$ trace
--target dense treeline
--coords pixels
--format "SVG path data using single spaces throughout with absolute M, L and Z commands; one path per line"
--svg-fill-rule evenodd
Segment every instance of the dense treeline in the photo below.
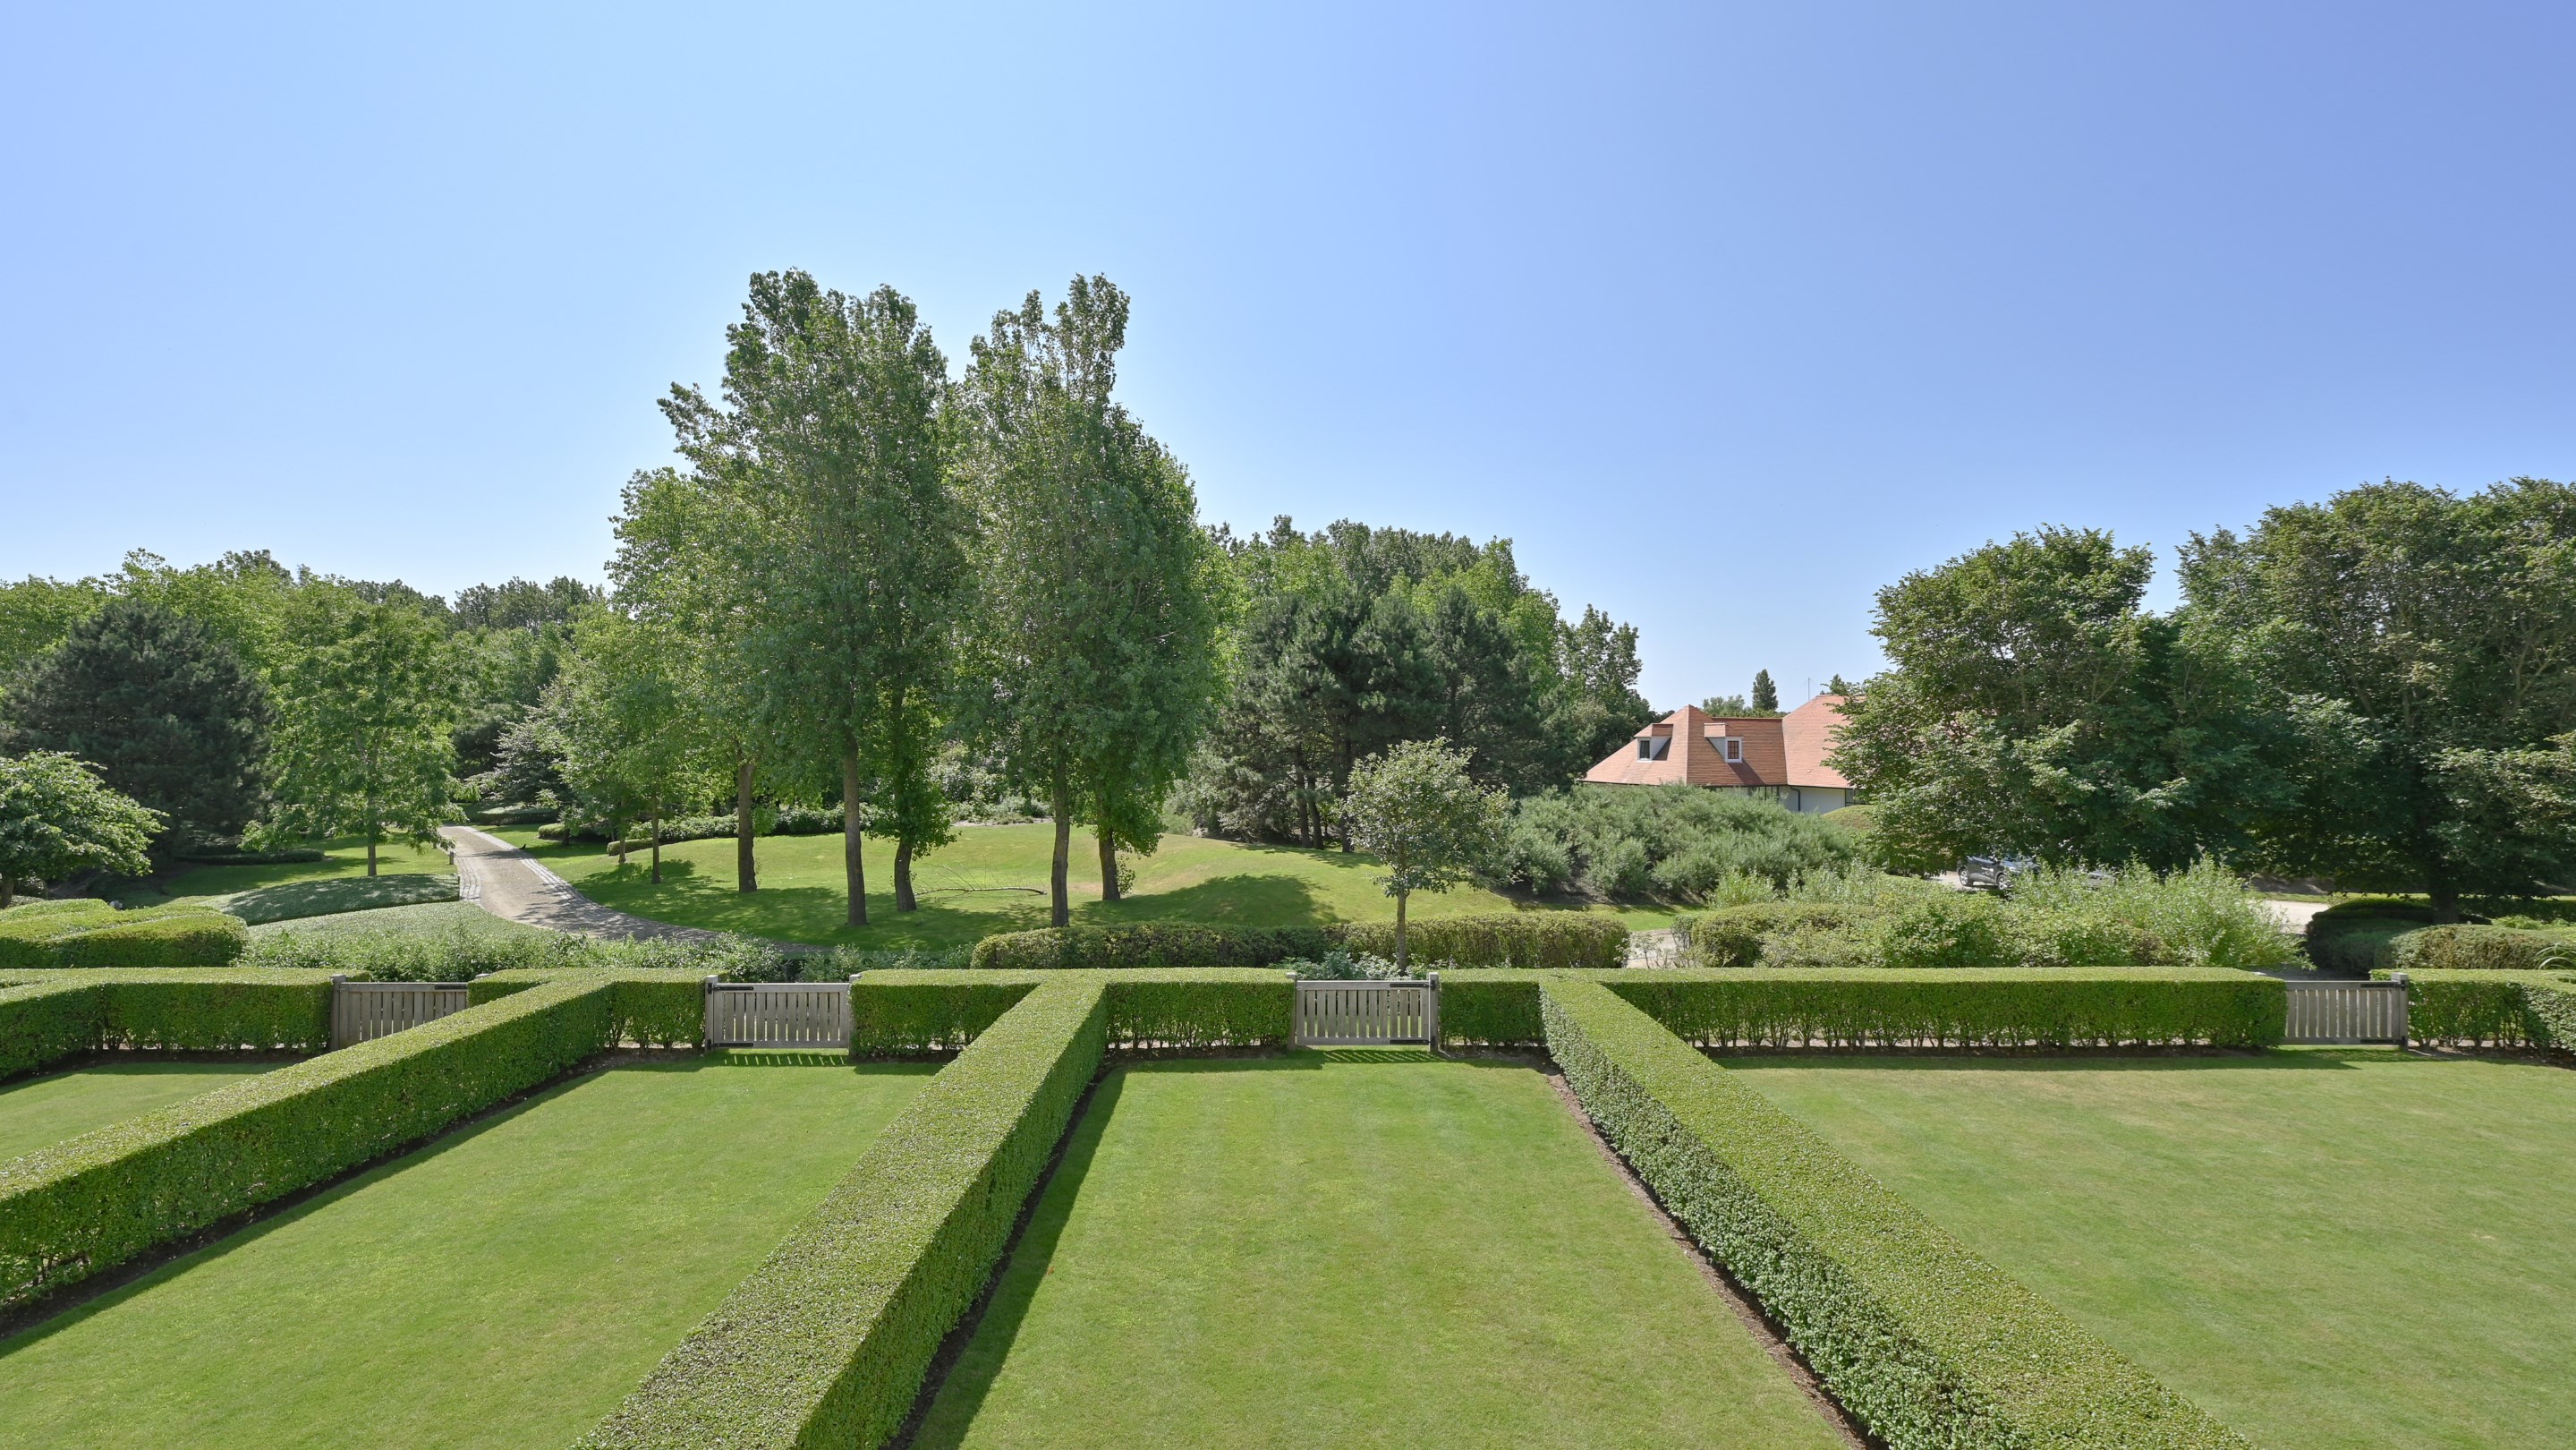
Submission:
M 2153 556 L 2096 530 L 2048 529 L 1984 548 L 1881 590 L 1876 628 L 1892 664 L 1851 708 L 1840 764 L 1873 799 L 1874 844 L 1895 865 L 1932 868 L 1981 850 L 2023 852 L 2054 861 L 2177 867 L 2206 851 L 2252 869 L 2425 891 L 2445 914 L 2466 894 L 2524 896 L 2576 884 L 2576 486 L 2524 477 L 2469 496 L 2393 481 L 2268 511 L 2251 530 L 2196 536 L 2181 550 L 2182 606 L 2162 615 L 2143 607 Z

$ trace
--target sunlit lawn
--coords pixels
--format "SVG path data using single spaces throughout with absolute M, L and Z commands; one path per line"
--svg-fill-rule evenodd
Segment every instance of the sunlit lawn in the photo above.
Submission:
M 1728 1064 L 1939 1222 L 2214 1414 L 2266 1447 L 2560 1447 L 2576 1444 L 2576 1072 L 2535 1064 L 2403 1056 L 2391 1050 L 2305 1049 L 2238 1057 L 2137 1060 L 1736 1060 Z
M 917 1066 L 752 1066 L 723 1061 L 619 1067 L 587 1077 L 385 1167 L 0 1344 L 0 1442 L 15 1447 L 560 1446 L 588 1431 L 831 1189 L 928 1075 Z
M 319 882 L 366 876 L 366 849 L 362 839 L 336 839 L 306 844 L 326 850 L 326 858 L 320 862 L 248 866 L 207 866 L 188 871 L 163 884 L 168 898 L 224 897 L 236 892 L 291 883 Z M 455 867 L 442 849 L 388 841 L 378 843 L 378 874 L 452 874 Z
M 961 828 L 954 842 L 915 864 L 922 909 L 909 915 L 894 912 L 891 843 L 870 839 L 865 847 L 870 928 L 849 931 L 840 836 L 774 836 L 758 840 L 761 891 L 747 897 L 735 890 L 734 841 L 727 837 L 665 846 L 662 885 L 653 886 L 640 852 L 622 869 L 595 845 L 560 846 L 540 842 L 532 829 L 494 833 L 535 853 L 582 892 L 607 906 L 654 919 L 788 940 L 878 947 L 964 945 L 991 933 L 1045 925 L 1052 828 L 1043 824 Z M 1070 879 L 1076 923 L 1097 924 L 1171 920 L 1257 927 L 1393 919 L 1371 857 L 1232 842 L 1174 834 L 1151 856 L 1131 857 L 1136 882 L 1126 900 L 1101 902 L 1097 858 L 1088 835 L 1077 835 Z M 1410 909 L 1414 918 L 1540 909 L 1470 886 L 1440 895 L 1416 894 Z M 1637 910 L 1618 913 L 1632 927 L 1669 925 L 1670 912 Z
M 1728 1446 L 1827 1450 L 1839 1441 L 1532 1068 L 1398 1051 L 1306 1052 L 1270 1059 L 1139 1064 L 1111 1074 L 1097 1093 L 975 1336 L 932 1406 L 917 1447 L 1333 1447 Z
M 0 1160 L 10 1159 L 97 1128 L 174 1103 L 267 1069 L 269 1063 L 137 1061 L 104 1063 L 0 1086 Z

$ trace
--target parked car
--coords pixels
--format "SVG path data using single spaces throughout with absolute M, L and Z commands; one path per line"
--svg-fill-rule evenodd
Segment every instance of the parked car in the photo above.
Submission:
M 1993 891 L 2000 893 L 2008 891 L 2016 878 L 2036 866 L 2035 859 L 2025 856 L 1971 856 L 1963 864 L 1960 872 L 1961 884 L 1965 889 Z

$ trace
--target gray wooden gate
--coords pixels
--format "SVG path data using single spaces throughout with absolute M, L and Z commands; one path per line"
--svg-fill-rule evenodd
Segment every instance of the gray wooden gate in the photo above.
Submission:
M 332 980 L 331 1011 L 331 1042 L 334 1049 L 387 1036 L 462 1010 L 470 1005 L 468 985 L 460 983 L 357 982 L 336 975 Z
M 1419 1043 L 1439 1047 L 1438 973 L 1422 980 L 1340 981 L 1300 981 L 1296 984 L 1295 1043 L 1302 1046 L 1347 1046 Z
M 2284 1041 L 2293 1044 L 2349 1044 L 2392 1043 L 2403 1046 L 2408 1039 L 2408 980 L 2401 972 L 2388 981 L 2287 981 L 2288 1015 Z
M 829 1048 L 847 1050 L 852 1036 L 848 983 L 724 983 L 709 977 L 705 985 L 704 1039 L 709 1047 Z

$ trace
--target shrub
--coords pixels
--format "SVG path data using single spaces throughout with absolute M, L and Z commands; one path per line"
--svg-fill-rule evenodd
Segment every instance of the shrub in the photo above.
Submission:
M 868 974 L 852 985 L 853 1056 L 860 1058 L 963 1048 L 1040 984 L 1063 980 L 1100 980 L 1109 990 L 1107 1042 L 1122 1047 L 1284 1046 L 1293 1031 L 1294 985 L 1287 973 L 1278 969 L 1086 969 L 1078 973 L 920 972 L 883 971 Z
M 1598 979 L 1688 1041 L 1710 1046 L 2063 1048 L 2180 1045 L 2259 1047 L 2279 1043 L 2285 1027 L 2286 993 L 2277 979 L 2217 968 L 1906 969 L 1632 972 Z
M 370 932 L 308 929 L 255 937 L 242 958 L 243 965 L 273 968 L 297 968 L 344 974 L 360 980 L 457 982 L 494 972 L 592 966 L 604 963 L 598 944 L 569 934 L 535 931 L 503 933 L 454 926 L 443 930 Z
M 1910 968 L 1998 967 L 2018 964 L 2019 954 L 2001 904 L 1991 898 L 1961 892 L 1908 905 L 1888 919 L 1880 935 L 1881 957 L 1889 967 Z
M 1268 967 L 1295 958 L 1319 958 L 1333 944 L 1325 929 L 1316 927 L 1254 928 L 1165 923 L 1143 923 L 1123 926 L 1050 928 L 989 936 L 976 943 L 970 962 L 975 969 L 1019 971 L 1124 967 Z
M 948 974 L 889 971 L 864 974 L 851 988 L 852 1057 L 861 1058 L 963 1049 L 1018 1003 L 1042 978 L 1026 974 L 979 973 L 962 978 Z
M 105 1029 L 106 993 L 95 983 L 83 977 L 49 975 L 49 979 L 37 984 L 0 988 L 0 1081 L 43 1069 L 99 1045 Z
M 1715 967 L 1746 967 L 1771 964 L 1765 945 L 1786 933 L 1850 934 L 1863 940 L 1870 958 L 1875 956 L 1874 933 L 1888 914 L 1885 908 L 1869 903 L 1829 901 L 1771 901 L 1682 915 L 1674 922 L 1677 937 L 1692 965 Z
M 1316 960 L 1297 959 L 1282 963 L 1281 967 L 1298 980 L 1385 980 L 1406 976 L 1391 960 L 1364 953 L 1357 956 L 1342 948 L 1334 948 Z
M 2312 965 L 2322 971 L 2345 976 L 2365 976 L 2375 967 L 2380 948 L 2401 933 L 2436 923 L 2436 914 L 2424 903 L 2399 899 L 2367 898 L 2334 904 L 2312 917 L 2305 931 L 2305 949 Z
M 33 912 L 17 907 L 0 918 L 0 967 L 122 966 L 171 968 L 227 965 L 237 959 L 248 942 L 246 930 L 238 920 L 196 902 L 120 913 L 102 902 L 64 903 L 65 908 Z
M 1037 1180 L 1102 1059 L 1109 1015 L 1106 981 L 1060 979 L 1036 988 L 924 1087 L 835 1190 L 582 1445 L 596 1450 L 880 1444 L 903 1425 L 941 1341 L 978 1296 Z
M 321 849 L 299 848 L 268 851 L 229 850 L 198 848 L 182 850 L 173 859 L 193 865 L 226 866 L 249 866 L 320 863 L 326 859 L 326 853 Z
M 2576 969 L 2566 973 L 2428 968 L 2409 970 L 2408 1033 L 2411 1040 L 2460 1046 L 2576 1050 Z M 2388 979 L 2394 969 L 2374 971 L 2375 978 Z
M 2396 934 L 2379 945 L 2373 966 L 2414 971 L 2442 970 L 2542 972 L 2563 968 L 2576 969 L 2576 934 L 2490 925 L 2443 925 L 2416 928 Z
M 1524 912 L 1415 920 L 1408 924 L 1409 951 L 1414 963 L 1475 968 L 1615 969 L 1625 965 L 1629 932 L 1623 924 L 1607 914 L 1558 911 Z M 1335 943 L 1355 953 L 1393 957 L 1393 923 L 1341 924 L 1328 929 Z
M 0 1165 L 0 1304 L 14 1304 L 103 1272 L 144 1251 L 318 1182 L 439 1131 L 458 1119 L 551 1079 L 607 1046 L 614 985 L 604 976 L 594 980 L 557 981 L 381 1039 L 265 1073 Z
M 1838 1400 L 1878 1438 L 1897 1450 L 1963 1447 L 2243 1447 L 2246 1443 L 1956 1240 L 1768 1101 L 1596 983 L 1559 979 L 1540 987 L 1547 1042 L 1583 1106 L 1675 1217 L 1758 1298 Z
M 2131 955 L 2120 960 L 2258 970 L 2288 965 L 2296 956 L 2296 948 L 2240 877 L 2204 856 L 2187 869 L 2160 875 L 2144 867 L 2129 867 L 2107 876 L 2065 869 L 2041 869 L 2017 879 L 2008 906 L 2024 922 L 2049 924 L 2045 932 L 2033 925 L 2022 928 L 2035 942 L 2062 941 L 2069 952 L 2097 957 L 2092 963 L 2070 959 L 2068 964 L 2113 964 L 2098 959 L 2102 953 L 2117 950 L 2124 933 L 2145 956 Z
M 1774 802 L 1687 786 L 1647 788 L 1578 786 L 1567 793 L 1528 797 L 1515 804 L 1499 873 L 1506 883 L 1534 892 L 1576 889 L 1611 897 L 1663 896 L 1696 901 L 1739 874 L 1757 877 L 1779 888 L 1801 875 L 1853 860 L 1853 838 L 1820 816 L 1795 814 Z

